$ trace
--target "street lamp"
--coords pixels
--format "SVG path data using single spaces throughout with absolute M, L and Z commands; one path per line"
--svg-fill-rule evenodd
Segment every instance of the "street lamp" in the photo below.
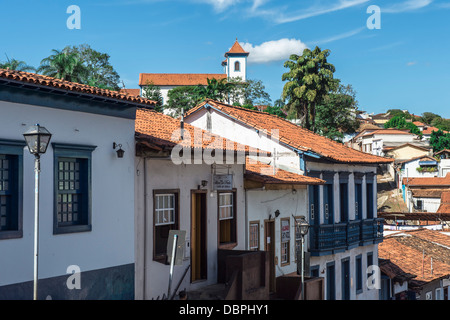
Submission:
M 304 300 L 304 275 L 305 271 L 304 262 L 305 257 L 304 256 L 304 238 L 308 232 L 309 228 L 309 225 L 304 216 L 301 216 L 300 219 L 296 220 L 297 227 L 299 232 L 301 236 L 301 299 Z
M 42 127 L 38 124 L 30 127 L 23 135 L 27 144 L 27 146 L 31 154 L 35 155 L 35 207 L 34 240 L 34 271 L 33 294 L 33 299 L 37 301 L 37 291 L 38 269 L 38 252 L 39 230 L 39 184 L 40 162 L 40 155 L 45 153 L 49 144 L 52 134 L 44 127 Z

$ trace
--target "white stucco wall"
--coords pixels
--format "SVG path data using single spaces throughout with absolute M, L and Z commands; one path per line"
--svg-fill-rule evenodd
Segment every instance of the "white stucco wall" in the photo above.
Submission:
M 48 129 L 53 134 L 51 142 L 97 146 L 92 153 L 92 231 L 85 232 L 53 235 L 53 226 L 54 187 L 53 178 L 53 151 L 50 145 L 45 154 L 41 156 L 40 205 L 39 279 L 47 278 L 66 274 L 67 267 L 71 265 L 79 265 L 81 272 L 125 264 L 134 263 L 134 215 L 134 120 L 28 105 L 0 101 L 0 139 L 23 140 L 23 133 L 32 125 L 38 123 Z M 0 240 L 0 286 L 33 280 L 34 207 L 34 158 L 25 146 L 23 156 L 23 238 Z M 120 160 L 112 146 L 114 142 L 120 143 L 125 151 L 124 157 Z
M 259 221 L 260 226 L 259 237 L 260 250 L 265 250 L 264 245 L 265 244 L 264 221 L 269 219 L 269 213 L 274 218 L 275 226 L 275 238 L 270 240 L 275 242 L 275 257 L 277 262 L 275 272 L 277 277 L 289 273 L 296 272 L 297 268 L 296 261 L 295 232 L 295 221 L 293 217 L 307 216 L 307 209 L 305 205 L 307 200 L 307 191 L 305 187 L 302 189 L 298 189 L 294 192 L 290 190 L 246 190 L 248 207 L 247 219 L 248 223 L 254 221 Z M 288 265 L 281 265 L 281 225 L 280 221 L 284 218 L 289 218 L 290 232 L 290 260 Z M 280 210 L 280 215 L 275 219 L 275 211 Z M 249 227 L 247 226 L 247 234 Z M 249 249 L 248 242 L 247 249 Z
M 212 127 L 210 132 L 218 134 L 223 137 L 240 143 L 272 153 L 272 159 L 266 159 L 266 161 L 273 161 L 274 149 L 278 156 L 275 160 L 276 165 L 286 170 L 295 171 L 299 171 L 299 157 L 292 149 L 280 144 L 277 138 L 278 133 L 277 128 L 273 128 L 271 132 L 274 136 L 272 137 L 260 132 L 249 126 L 232 119 L 212 109 L 211 110 L 210 115 Z M 186 122 L 200 128 L 207 130 L 207 125 L 208 111 L 203 108 L 185 118 Z
M 179 290 L 193 290 L 217 282 L 217 260 L 218 240 L 217 236 L 218 224 L 218 215 L 217 211 L 218 201 L 217 192 L 212 192 L 212 171 L 211 166 L 206 164 L 176 165 L 169 159 L 163 160 L 136 158 L 136 169 L 139 174 L 136 180 L 136 269 L 135 285 L 136 299 L 143 299 L 145 290 L 145 299 L 155 299 L 167 293 L 169 277 L 169 266 L 153 260 L 153 190 L 164 189 L 179 189 L 179 218 L 179 228 L 186 231 L 186 239 L 190 242 L 191 222 L 191 190 L 196 190 L 202 179 L 208 181 L 207 192 L 207 280 L 191 283 L 191 269 L 182 282 Z M 234 249 L 245 249 L 245 203 L 243 187 L 243 165 L 231 165 L 230 172 L 233 176 L 233 186 L 236 190 L 236 205 L 237 245 Z M 175 266 L 172 291 L 180 280 L 184 271 L 191 262 L 188 257 L 181 266 Z M 217 173 L 226 173 L 225 169 L 218 168 Z M 144 172 L 144 161 L 146 161 L 147 173 Z M 144 287 L 144 267 L 146 271 L 145 276 L 145 289 Z M 143 196 L 146 187 L 146 197 Z M 145 205 L 148 210 L 145 214 Z

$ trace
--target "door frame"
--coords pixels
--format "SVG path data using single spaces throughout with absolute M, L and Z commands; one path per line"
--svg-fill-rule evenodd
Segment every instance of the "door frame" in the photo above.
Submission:
M 275 292 L 276 290 L 275 280 L 276 276 L 275 271 L 275 262 L 276 264 L 275 253 L 276 246 L 275 243 L 275 221 L 266 219 L 265 221 L 264 219 L 264 250 L 268 252 L 270 257 L 269 261 L 269 291 L 271 292 Z M 268 236 L 269 227 L 270 225 L 271 236 L 270 245 L 271 243 L 270 250 L 269 252 L 268 248 L 268 244 L 267 240 Z

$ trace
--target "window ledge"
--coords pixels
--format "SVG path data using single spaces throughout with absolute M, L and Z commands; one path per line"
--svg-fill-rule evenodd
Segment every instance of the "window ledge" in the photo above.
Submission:
M 53 234 L 62 234 L 73 233 L 88 232 L 92 231 L 92 226 L 90 225 L 75 225 L 77 226 L 72 226 L 58 227 L 54 228 Z
M 23 231 L 21 230 L 7 230 L 3 231 L 0 231 L 0 240 L 15 239 L 22 238 L 23 236 Z
M 237 242 L 233 242 L 231 243 L 219 244 L 218 249 L 222 249 L 229 250 L 233 249 L 237 246 Z

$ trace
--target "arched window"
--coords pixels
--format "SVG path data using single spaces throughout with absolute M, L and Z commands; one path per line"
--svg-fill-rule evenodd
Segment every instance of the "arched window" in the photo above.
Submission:
M 234 71 L 240 71 L 240 65 L 239 61 L 236 61 L 234 65 L 235 66 L 234 70 L 235 69 Z

